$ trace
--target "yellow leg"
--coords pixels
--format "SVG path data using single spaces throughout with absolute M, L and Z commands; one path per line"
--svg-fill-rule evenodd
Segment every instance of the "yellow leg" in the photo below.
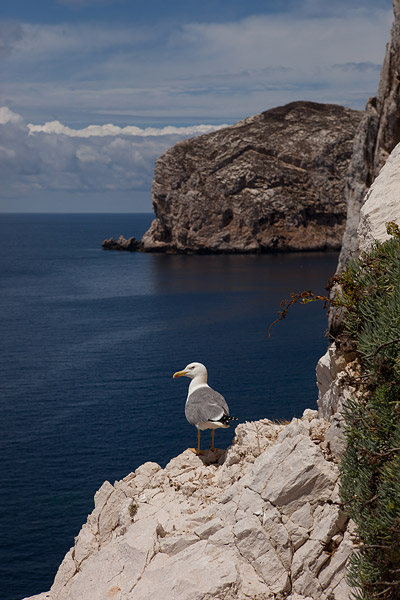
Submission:
M 200 432 L 199 428 L 197 432 L 198 440 L 198 447 L 196 448 L 190 448 L 191 451 L 197 455 L 203 454 L 202 453 L 200 449 Z
M 211 435 L 212 439 L 212 443 L 211 450 L 214 450 L 214 441 L 215 429 L 212 429 Z

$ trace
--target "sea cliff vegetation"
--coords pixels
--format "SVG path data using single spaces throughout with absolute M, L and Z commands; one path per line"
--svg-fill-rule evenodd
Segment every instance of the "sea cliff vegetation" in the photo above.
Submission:
M 282 302 L 278 318 L 270 327 L 286 317 L 293 304 L 321 301 L 334 312 L 335 347 L 353 363 L 355 375 L 348 380 L 349 388 L 354 391 L 343 405 L 346 445 L 341 461 L 341 497 L 345 511 L 355 524 L 358 537 L 358 544 L 349 561 L 348 579 L 353 589 L 353 600 L 399 600 L 400 596 L 400 228 L 395 222 L 387 223 L 387 232 L 391 237 L 385 242 L 376 242 L 370 250 L 348 264 L 341 274 L 331 279 L 327 289 L 334 289 L 335 293 L 330 296 L 314 294 L 311 290 L 290 294 L 290 299 Z
M 342 291 L 336 301 L 346 308 L 343 320 L 343 336 L 347 336 L 354 345 L 359 365 L 358 374 L 351 383 L 356 391 L 344 407 L 347 443 L 341 466 L 342 477 L 341 496 L 349 515 L 356 524 L 359 540 L 359 546 L 352 556 L 348 575 L 350 583 L 354 586 L 354 597 L 358 600 L 370 600 L 374 599 L 395 600 L 400 598 L 400 229 L 395 223 L 389 223 L 387 232 L 393 236 L 384 243 L 377 242 L 370 251 L 349 264 L 341 276 Z

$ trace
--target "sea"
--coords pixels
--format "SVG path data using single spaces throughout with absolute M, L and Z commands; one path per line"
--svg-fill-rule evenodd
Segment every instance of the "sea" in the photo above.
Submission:
M 286 319 L 274 325 L 268 337 L 269 325 L 276 319 L 282 299 L 289 299 L 291 291 L 311 290 L 322 294 L 337 265 L 337 252 L 281 253 L 258 255 L 183 255 L 134 253 L 101 249 L 104 238 L 133 235 L 139 239 L 152 222 L 152 214 L 1 214 L 0 219 L 1 261 L 0 265 L 1 373 L 0 421 L 0 600 L 17 600 L 49 589 L 58 567 L 93 507 L 93 496 L 103 482 L 119 480 L 148 460 L 165 466 L 171 458 L 196 444 L 196 430 L 185 420 L 184 409 L 188 382 L 187 378 L 172 379 L 173 373 L 195 360 L 207 365 L 210 385 L 224 395 L 232 413 L 241 422 L 267 418 L 277 420 L 301 416 L 305 408 L 316 408 L 315 365 L 328 346 L 326 309 L 316 303 L 293 306 Z M 216 446 L 227 448 L 235 435 L 233 428 L 216 432 Z M 210 431 L 202 433 L 202 447 L 210 447 Z

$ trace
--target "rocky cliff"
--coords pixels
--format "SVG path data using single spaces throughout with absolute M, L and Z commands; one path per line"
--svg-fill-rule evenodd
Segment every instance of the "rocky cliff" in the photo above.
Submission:
M 354 141 L 353 153 L 348 172 L 346 185 L 347 219 L 341 254 L 339 260 L 338 271 L 342 270 L 349 258 L 357 255 L 359 250 L 357 232 L 360 216 L 360 211 L 367 191 L 377 176 L 392 150 L 400 140 L 400 0 L 393 0 L 394 18 L 390 38 L 381 72 L 377 96 L 368 100 L 364 115 L 359 125 Z
M 228 128 L 179 143 L 165 153 L 157 160 L 153 183 L 153 206 L 156 217 L 142 241 L 142 249 L 146 251 L 204 252 L 258 252 L 276 250 L 298 250 L 339 249 L 345 225 L 344 179 L 351 155 L 354 135 L 363 113 L 339 106 L 306 102 L 296 102 L 246 119 Z
M 398 279 L 395 274 L 399 258 L 399 243 L 397 229 L 400 222 L 400 144 L 398 144 L 368 191 L 361 210 L 357 234 L 358 248 L 365 253 L 358 264 L 351 267 L 342 279 L 345 298 L 347 331 L 340 333 L 317 365 L 319 415 L 329 420 L 331 424 L 325 435 L 326 440 L 330 440 L 330 451 L 343 453 L 342 496 L 356 525 L 359 551 L 350 558 L 350 575 L 354 584 L 360 586 L 358 597 L 398 599 L 400 588 L 397 573 L 399 549 L 395 529 L 399 517 L 396 511 L 389 515 L 390 506 L 398 507 L 399 493 L 395 483 L 398 472 L 398 441 L 391 438 L 391 430 L 395 431 L 399 416 L 392 398 L 398 398 L 396 372 L 391 370 L 391 364 L 396 364 L 398 333 Z M 379 448 L 367 456 L 361 446 L 366 442 L 366 448 L 373 444 L 372 439 L 379 440 Z M 343 407 L 345 414 L 348 446 L 344 448 L 343 429 Z M 375 246 L 376 241 L 384 242 L 393 236 L 389 243 Z M 391 427 L 384 420 L 390 413 Z M 393 494 L 393 500 L 389 503 L 388 494 Z M 378 396 L 382 402 L 380 406 L 376 404 Z M 392 471 L 391 464 L 397 465 Z M 389 479 L 393 472 L 394 480 Z M 381 524 L 374 526 L 379 519 Z
M 357 222 L 357 228 L 355 233 L 354 244 L 357 250 L 366 251 L 371 247 L 375 240 L 384 241 L 389 237 L 386 230 L 386 223 L 393 221 L 400 225 L 400 142 L 393 150 L 379 174 L 363 198 L 363 202 L 358 211 Z
M 314 411 L 306 410 L 302 418 L 285 425 L 265 420 L 238 425 L 233 445 L 225 452 L 221 450 L 197 456 L 189 450 L 171 460 L 164 470 L 154 463 L 147 463 L 114 485 L 106 482 L 95 495 L 95 507 L 60 567 L 50 592 L 36 597 L 41 600 L 145 600 L 162 598 L 166 600 L 273 600 L 347 600 L 349 590 L 345 580 L 345 565 L 352 548 L 352 529 L 341 510 L 338 493 L 338 468 L 325 437 L 329 424 Z
M 400 143 L 393 151 L 366 195 L 358 217 L 358 228 L 355 235 L 358 248 L 363 251 L 368 251 L 376 240 L 383 242 L 388 239 L 386 223 L 393 221 L 400 225 Z M 317 382 L 319 390 L 318 407 L 320 416 L 328 420 L 331 424 L 330 429 L 326 435 L 331 444 L 331 450 L 339 454 L 343 446 L 341 434 L 343 427 L 341 413 L 343 405 L 350 397 L 354 396 L 355 391 L 350 382 L 358 368 L 354 362 L 355 355 L 351 350 L 347 352 L 345 348 L 337 349 L 334 342 L 317 364 Z

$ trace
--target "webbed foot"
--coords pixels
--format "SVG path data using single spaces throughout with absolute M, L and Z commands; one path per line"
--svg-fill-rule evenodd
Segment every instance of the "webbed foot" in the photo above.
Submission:
M 194 454 L 199 455 L 203 454 L 203 451 L 196 448 L 190 448 L 188 449 L 194 453 Z

